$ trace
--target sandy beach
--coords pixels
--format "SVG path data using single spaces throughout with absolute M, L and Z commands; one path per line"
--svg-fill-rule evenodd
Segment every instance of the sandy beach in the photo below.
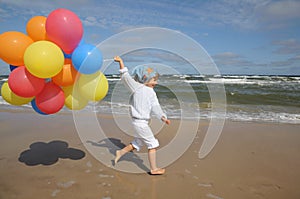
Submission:
M 49 116 L 42 116 L 32 112 L 2 111 L 0 115 L 0 199 L 54 198 L 95 199 L 144 198 L 158 199 L 163 198 L 175 198 L 240 199 L 261 199 L 265 198 L 280 199 L 284 198 L 295 199 L 300 198 L 300 192 L 299 188 L 300 182 L 300 126 L 291 124 L 234 122 L 226 121 L 221 137 L 212 152 L 204 159 L 198 159 L 198 152 L 208 126 L 208 121 L 201 121 L 199 126 L 198 133 L 189 149 L 177 160 L 166 168 L 166 174 L 161 176 L 151 176 L 147 172 L 138 174 L 122 172 L 116 170 L 103 164 L 94 158 L 86 149 L 77 134 L 72 114 L 61 113 Z M 123 144 L 127 144 L 130 138 L 126 137 L 116 125 L 110 115 L 99 115 L 98 119 L 103 127 L 112 129 L 116 140 Z M 171 126 L 165 126 L 157 136 L 162 145 L 167 144 L 179 122 L 173 119 Z M 120 161 L 127 161 L 133 164 L 128 158 Z M 108 148 L 106 153 L 112 153 Z

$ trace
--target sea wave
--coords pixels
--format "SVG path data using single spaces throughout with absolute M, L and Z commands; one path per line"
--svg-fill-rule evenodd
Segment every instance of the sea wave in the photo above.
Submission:
M 217 112 L 212 112 L 212 106 L 209 92 L 207 86 L 209 84 L 224 84 L 226 94 L 227 108 L 226 119 L 237 121 L 251 121 L 272 122 L 300 124 L 300 77 L 296 76 L 268 76 L 246 75 L 216 75 L 212 76 L 200 75 L 175 75 L 162 75 L 159 81 L 160 85 L 155 88 L 156 93 L 163 108 L 170 118 L 181 118 L 183 113 L 183 104 L 190 108 L 184 113 L 184 117 L 207 119 L 215 117 L 225 117 Z M 129 114 L 129 110 L 128 99 L 124 97 L 130 94 L 124 89 L 118 87 L 120 79 L 119 75 L 113 74 L 111 75 L 106 75 L 109 83 L 109 88 L 108 95 L 101 101 L 97 103 L 89 103 L 84 110 L 100 113 Z M 26 110 L 31 109 L 30 103 L 22 106 L 13 106 L 5 102 L 0 96 L 0 109 L 5 109 Z M 8 76 L 0 76 L 0 87 L 8 78 Z M 61 111 L 70 111 L 66 107 Z M 191 99 L 196 96 L 196 101 Z

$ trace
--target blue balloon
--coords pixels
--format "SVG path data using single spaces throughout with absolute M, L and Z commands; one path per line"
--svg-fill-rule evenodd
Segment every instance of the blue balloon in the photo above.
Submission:
M 86 44 L 85 43 L 85 42 L 83 38 L 82 38 L 79 43 L 78 45 Z
M 72 62 L 74 66 L 77 71 L 83 74 L 91 74 L 97 72 L 101 68 L 103 61 L 102 53 L 100 51 L 96 46 L 89 44 L 82 43 L 81 45 L 78 45 L 72 54 Z
M 49 115 L 45 113 L 40 110 L 39 109 L 36 104 L 36 102 L 34 98 L 31 102 L 31 105 L 34 110 L 38 113 L 42 115 Z
M 66 54 L 63 50 L 64 57 L 70 59 L 71 59 L 72 54 Z
M 11 72 L 19 66 L 10 65 L 10 70 Z

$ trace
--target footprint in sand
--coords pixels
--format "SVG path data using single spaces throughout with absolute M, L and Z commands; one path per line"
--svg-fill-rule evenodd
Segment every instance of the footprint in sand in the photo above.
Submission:
M 206 194 L 207 197 L 215 199 L 224 199 L 221 197 L 217 196 L 210 193 Z
M 114 175 L 98 174 L 100 175 L 97 175 L 101 178 L 114 178 Z
M 86 164 L 86 165 L 88 168 L 92 168 L 92 164 L 89 160 Z M 92 170 L 88 169 L 84 171 L 87 173 L 90 173 L 91 171 Z
M 100 185 L 104 186 L 111 187 L 111 184 L 110 183 L 106 183 L 104 182 Z
M 57 189 L 53 191 L 51 195 L 52 197 L 56 197 L 56 196 L 60 191 L 61 190 Z
M 58 182 L 57 185 L 58 187 L 63 188 L 68 188 L 72 186 L 74 183 L 75 185 L 75 181 L 72 180 L 64 183 L 62 182 Z M 54 197 L 56 197 L 58 193 L 62 192 L 61 191 L 60 189 L 56 189 L 52 192 L 51 196 Z
M 61 182 L 57 183 L 58 186 L 62 188 L 67 188 L 71 187 L 74 183 L 75 185 L 75 181 L 70 181 L 63 183 Z
M 87 167 L 91 168 L 92 166 L 92 164 L 89 160 L 86 164 Z
M 198 183 L 198 186 L 208 188 L 214 186 L 210 183 Z
M 238 181 L 236 187 L 241 191 L 245 192 L 250 193 L 256 197 L 257 198 L 265 198 L 266 196 L 266 194 L 275 193 L 282 188 L 279 181 L 275 179 L 265 177 L 261 176 L 256 176 L 254 177 L 249 179 L 245 182 Z

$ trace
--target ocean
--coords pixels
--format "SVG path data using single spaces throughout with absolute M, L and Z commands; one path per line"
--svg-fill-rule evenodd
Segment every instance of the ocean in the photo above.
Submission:
M 226 119 L 233 121 L 263 122 L 280 123 L 300 124 L 300 76 L 274 76 L 240 75 L 220 75 L 216 76 L 202 75 L 162 75 L 159 80 L 159 84 L 155 88 L 158 98 L 163 109 L 167 114 L 169 118 L 177 119 L 182 118 L 191 119 L 195 118 L 199 119 L 209 119 L 212 117 L 224 117 L 224 113 L 219 115 L 215 110 L 212 110 L 212 102 L 209 90 L 209 85 L 224 85 L 226 101 Z M 120 80 L 120 75 L 106 75 L 109 83 L 109 90 L 107 95 L 101 102 L 91 103 L 84 109 L 87 111 L 94 111 L 98 113 L 129 114 L 128 109 L 129 93 Z M 10 105 L 0 98 L 0 109 L 3 110 L 27 110 L 31 109 L 31 105 L 15 106 Z M 8 76 L 0 76 L 0 86 L 7 80 Z M 70 110 L 63 108 L 60 112 L 70 112 Z

